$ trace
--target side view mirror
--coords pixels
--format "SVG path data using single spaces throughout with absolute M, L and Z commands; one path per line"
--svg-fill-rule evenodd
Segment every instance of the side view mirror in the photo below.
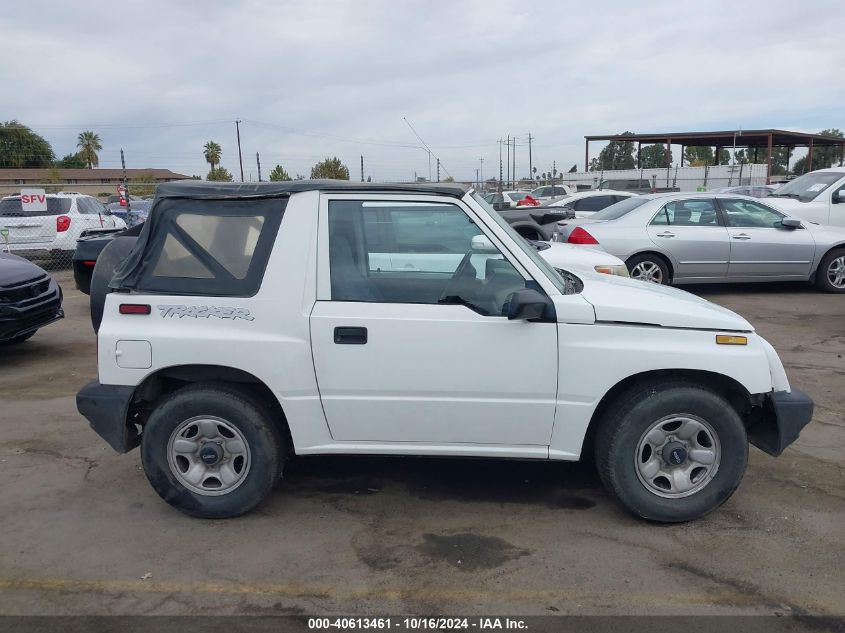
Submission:
M 787 217 L 781 221 L 782 226 L 789 229 L 795 229 L 801 227 L 801 223 L 800 219 Z
M 845 203 L 845 189 L 841 189 L 834 195 L 833 199 L 833 203 Z
M 471 248 L 474 252 L 487 253 L 498 253 L 499 251 L 487 236 L 483 235 L 474 235 L 471 240 Z
M 510 298 L 508 310 L 508 320 L 542 321 L 551 322 L 555 322 L 554 306 L 550 299 L 536 290 L 526 288 L 513 293 Z

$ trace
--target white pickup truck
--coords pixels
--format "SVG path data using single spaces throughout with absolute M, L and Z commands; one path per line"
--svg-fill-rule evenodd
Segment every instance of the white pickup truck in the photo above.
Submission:
M 78 392 L 77 407 L 98 434 L 120 453 L 141 445 L 143 468 L 160 497 L 191 516 L 233 517 L 253 509 L 269 492 L 291 454 L 377 454 L 567 460 L 594 454 L 603 483 L 631 512 L 651 520 L 671 522 L 691 520 L 717 508 L 735 491 L 745 470 L 749 443 L 778 456 L 812 418 L 813 401 L 790 385 L 776 352 L 744 318 L 686 292 L 585 270 L 555 270 L 477 194 L 458 185 L 393 185 L 321 181 L 243 184 L 188 182 L 160 184 L 146 226 L 117 270 L 99 268 L 119 259 L 104 250 L 93 275 L 111 278 L 98 335 L 98 379 Z
M 809 172 L 781 186 L 766 198 L 766 202 L 794 217 L 823 225 L 845 226 L 845 167 L 836 167 Z

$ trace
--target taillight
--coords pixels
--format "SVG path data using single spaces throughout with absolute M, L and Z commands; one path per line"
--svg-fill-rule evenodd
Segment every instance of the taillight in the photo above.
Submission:
M 71 222 L 71 218 L 65 215 L 61 215 L 56 217 L 56 228 L 57 232 L 64 232 L 68 230 L 70 226 Z
M 148 304 L 119 304 L 119 313 L 128 315 L 131 314 L 147 315 L 151 314 L 151 306 Z
M 580 227 L 575 227 L 568 237 L 567 242 L 573 244 L 582 244 L 580 245 L 596 244 L 600 243 L 587 231 L 579 226 Z

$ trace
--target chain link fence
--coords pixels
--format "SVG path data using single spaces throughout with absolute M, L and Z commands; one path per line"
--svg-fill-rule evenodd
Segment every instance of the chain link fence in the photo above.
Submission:
M 41 199 L 41 205 L 36 211 L 25 207 L 20 194 L 0 198 L 0 251 L 7 252 L 29 259 L 47 271 L 72 270 L 74 252 L 79 238 L 91 232 L 105 232 L 126 227 L 125 221 L 94 197 L 76 193 L 63 192 L 47 195 Z

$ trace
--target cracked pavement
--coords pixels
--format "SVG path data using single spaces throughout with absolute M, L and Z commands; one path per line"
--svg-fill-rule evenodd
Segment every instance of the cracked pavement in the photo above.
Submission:
M 76 389 L 96 376 L 95 339 L 88 320 L 87 298 L 74 289 L 69 273 L 57 274 L 65 292 L 66 319 L 43 330 L 27 343 L 0 355 L 0 478 L 0 614 L 491 614 L 791 614 L 811 617 L 821 631 L 832 627 L 830 618 L 845 614 L 845 384 L 845 297 L 820 294 L 801 284 L 696 287 L 691 290 L 748 318 L 780 353 L 792 383 L 816 399 L 816 417 L 797 442 L 776 460 L 752 448 L 746 477 L 734 497 L 718 511 L 692 524 L 669 526 L 647 524 L 626 514 L 604 491 L 590 466 L 577 464 L 371 457 L 295 459 L 267 503 L 245 518 L 223 521 L 192 520 L 167 506 L 153 492 L 140 469 L 139 452 L 118 456 L 99 439 L 75 410 Z

